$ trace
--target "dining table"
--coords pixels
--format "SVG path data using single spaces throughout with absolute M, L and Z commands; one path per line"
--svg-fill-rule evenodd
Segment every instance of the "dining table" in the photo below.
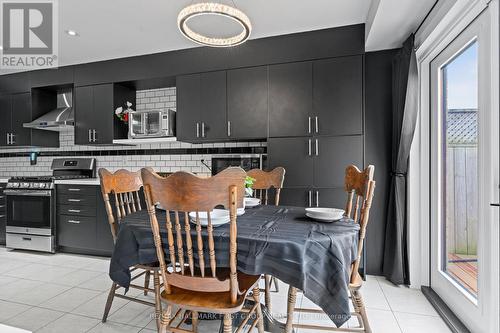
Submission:
M 252 208 L 247 208 L 243 215 L 237 217 L 237 271 L 252 275 L 269 274 L 288 284 L 301 290 L 306 297 L 320 307 L 338 328 L 350 318 L 348 286 L 349 282 L 351 265 L 356 258 L 358 241 L 359 225 L 351 219 L 345 217 L 335 222 L 319 222 L 306 217 L 304 207 L 262 205 Z M 112 280 L 127 290 L 131 280 L 131 267 L 138 264 L 150 264 L 158 261 L 148 214 L 145 209 L 122 218 L 110 264 L 109 275 Z M 229 223 L 214 228 L 215 253 L 218 267 L 229 267 Z M 162 228 L 161 235 L 163 243 L 167 244 L 166 219 L 166 211 L 156 208 L 156 214 Z M 168 246 L 164 246 L 165 258 L 169 258 L 168 253 Z M 202 236 L 206 236 L 206 228 Z

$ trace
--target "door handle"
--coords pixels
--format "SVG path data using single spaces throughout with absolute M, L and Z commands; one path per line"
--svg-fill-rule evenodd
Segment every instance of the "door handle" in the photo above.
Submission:
M 11 144 L 10 142 L 11 145 L 15 144 L 15 134 L 11 133 L 10 136 L 11 134 Z
M 7 140 L 6 138 L 7 142 L 7 145 L 11 144 L 10 143 L 10 134 L 8 133 L 6 134 Z
M 90 129 L 88 129 L 88 142 L 92 142 L 92 130 Z
M 96 133 L 97 133 L 95 129 L 93 131 L 93 142 L 97 142 L 97 140 Z
M 500 207 L 500 203 L 490 203 L 490 206 L 499 207 Z
M 229 138 L 231 135 L 231 121 L 227 121 L 227 134 Z
M 308 191 L 309 197 L 309 207 L 312 207 L 312 190 L 310 190 Z
M 199 134 L 200 130 L 198 121 L 196 124 L 196 137 L 199 138 L 200 137 Z
M 205 138 L 205 124 L 203 121 L 201 124 L 201 132 L 202 138 Z
M 319 207 L 319 192 L 317 189 L 316 194 L 316 207 Z
M 312 140 L 310 139 L 308 139 L 308 156 L 311 156 L 312 152 Z
M 319 144 L 318 139 L 315 139 L 315 155 L 318 156 L 319 156 Z
M 311 126 L 312 128 L 311 124 L 311 121 L 312 119 L 309 115 L 308 120 L 308 132 L 310 135 L 311 131 Z
M 319 125 L 318 116 L 315 116 L 315 132 L 318 133 L 319 133 Z

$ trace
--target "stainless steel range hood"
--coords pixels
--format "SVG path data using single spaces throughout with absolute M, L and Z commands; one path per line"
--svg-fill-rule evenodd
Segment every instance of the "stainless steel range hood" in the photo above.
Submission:
M 65 90 L 57 93 L 57 109 L 52 110 L 31 122 L 23 124 L 23 127 L 30 128 L 46 130 L 59 131 L 63 130 L 64 128 L 73 127 L 74 125 L 74 111 L 72 105 L 72 90 Z

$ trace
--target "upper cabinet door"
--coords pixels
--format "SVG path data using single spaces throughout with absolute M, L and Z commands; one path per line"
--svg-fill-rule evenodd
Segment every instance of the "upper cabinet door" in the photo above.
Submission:
M 267 66 L 246 68 L 227 71 L 227 94 L 228 137 L 232 139 L 255 139 L 266 138 L 268 133 L 267 127 L 268 123 L 268 89 Z
M 190 142 L 196 142 L 201 141 L 200 114 L 200 109 L 201 105 L 200 98 L 200 74 L 188 75 L 180 76 L 176 78 L 176 99 L 177 103 L 176 126 L 176 136 L 179 141 Z
M 201 108 L 199 113 L 200 115 L 200 135 L 204 141 L 212 141 L 216 139 L 227 139 L 226 124 L 226 71 L 214 72 L 204 73 L 200 75 L 200 82 Z
M 303 62 L 301 63 L 296 63 L 275 65 L 269 66 L 269 137 L 306 136 L 311 135 L 312 128 L 312 124 L 309 119 L 312 113 L 312 89 L 313 85 L 312 80 L 312 62 Z
M 0 146 L 8 146 L 8 140 L 7 136 L 10 135 L 12 127 L 12 104 L 10 95 L 4 95 L 0 97 Z
M 75 144 L 87 145 L 91 144 L 92 138 L 92 133 L 91 133 L 93 122 L 93 86 L 86 86 L 84 87 L 76 87 L 74 90 L 75 98 L 74 96 L 75 120 Z
M 13 139 L 13 144 L 17 146 L 28 146 L 32 144 L 31 139 L 31 129 L 23 127 L 23 124 L 31 121 L 31 93 L 23 93 L 21 94 L 16 94 L 12 95 L 12 132 L 14 136 Z
M 286 187 L 311 186 L 313 182 L 313 166 L 312 145 L 312 138 L 296 137 L 291 137 L 289 138 L 272 138 L 268 139 L 268 161 L 269 169 L 272 169 L 276 167 L 283 167 L 286 171 L 284 185 Z
M 96 144 L 112 144 L 113 142 L 115 132 L 113 123 L 114 111 L 114 93 L 113 84 L 103 84 L 101 85 L 97 85 L 93 87 L 93 111 L 92 126 L 95 131 L 94 139 Z
M 314 186 L 319 187 L 344 187 L 345 167 L 352 164 L 361 169 L 363 168 L 363 136 L 347 136 L 319 137 L 313 138 L 313 147 L 312 152 L 314 156 Z
M 314 134 L 319 135 L 351 135 L 363 133 L 363 121 L 362 117 L 363 105 L 363 69 L 362 56 L 350 56 L 317 61 L 313 63 L 313 111 L 314 115 L 313 124 Z

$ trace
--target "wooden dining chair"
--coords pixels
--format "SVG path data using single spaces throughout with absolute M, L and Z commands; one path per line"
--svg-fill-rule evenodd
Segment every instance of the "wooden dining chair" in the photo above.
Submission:
M 323 313 L 318 309 L 295 308 L 297 288 L 290 286 L 288 296 L 287 319 L 285 333 L 291 333 L 293 328 L 298 328 L 313 329 L 325 331 L 362 332 L 368 333 L 372 332 L 370 327 L 363 300 L 360 291 L 363 280 L 358 271 L 366 233 L 366 229 L 369 219 L 369 212 L 371 207 L 375 185 L 373 178 L 374 172 L 374 165 L 369 165 L 365 170 L 361 171 L 354 165 L 350 165 L 346 168 L 345 175 L 345 190 L 347 193 L 347 202 L 344 216 L 352 219 L 354 223 L 358 223 L 360 227 L 358 239 L 357 255 L 355 261 L 351 264 L 350 280 L 348 288 L 350 292 L 350 296 L 354 309 L 353 315 L 357 317 L 359 326 L 345 329 L 341 328 L 315 325 L 299 324 L 293 324 L 293 318 L 294 312 L 309 313 Z
M 140 191 L 143 186 L 140 171 L 133 172 L 122 169 L 112 173 L 102 167 L 99 172 L 102 193 L 109 224 L 114 242 L 116 242 L 120 222 L 125 216 L 142 210 L 143 206 L 140 197 Z M 143 290 L 144 296 L 151 292 L 155 292 L 155 303 L 123 295 L 116 292 L 121 288 L 117 283 L 113 282 L 109 292 L 102 320 L 102 322 L 106 322 L 114 297 L 117 297 L 147 305 L 154 306 L 158 325 L 161 312 L 160 289 L 160 276 L 158 263 L 153 263 L 146 265 L 136 265 L 131 268 L 131 272 L 135 274 L 130 280 L 133 281 L 144 275 L 144 285 L 130 284 L 131 288 Z M 149 288 L 151 273 L 153 276 L 154 289 Z
M 161 317 L 161 332 L 198 332 L 198 312 L 224 314 L 223 333 L 232 333 L 232 315 L 243 310 L 247 310 L 248 314 L 235 332 L 241 332 L 250 319 L 254 318 L 250 331 L 257 325 L 259 333 L 264 332 L 258 285 L 260 276 L 247 275 L 237 271 L 237 208 L 243 206 L 245 172 L 240 168 L 229 168 L 210 178 L 202 178 L 186 172 L 178 172 L 164 179 L 147 169 L 142 169 L 142 177 L 154 240 L 164 283 L 160 298 L 168 305 Z M 217 206 L 224 206 L 230 212 L 228 253 L 216 253 L 212 222 L 210 212 Z M 155 206 L 158 202 L 166 212 L 166 219 L 160 223 L 165 226 L 167 241 L 163 241 L 160 234 L 160 224 L 158 220 Z M 243 309 L 245 298 L 253 291 L 254 304 L 250 309 Z M 220 256 L 228 258 L 229 267 L 221 267 L 216 259 Z M 207 214 L 207 228 L 202 228 L 199 213 Z M 179 328 L 189 317 L 192 322 L 192 330 Z M 173 306 L 180 309 L 173 315 L 172 310 Z M 190 222 L 190 211 L 195 220 Z M 164 259 L 167 254 L 168 262 Z M 175 323 L 178 318 L 180 323 Z
M 270 171 L 264 171 L 260 169 L 253 169 L 247 172 L 247 175 L 255 180 L 252 187 L 254 191 L 253 195 L 261 200 L 265 205 L 269 205 L 269 191 L 274 188 L 274 205 L 278 206 L 280 201 L 280 196 L 284 181 L 285 173 L 285 169 L 282 167 L 277 167 Z M 264 275 L 265 283 L 265 304 L 269 311 L 272 312 L 271 303 L 271 285 L 274 284 L 276 292 L 279 292 L 279 286 L 276 278 L 267 274 Z

